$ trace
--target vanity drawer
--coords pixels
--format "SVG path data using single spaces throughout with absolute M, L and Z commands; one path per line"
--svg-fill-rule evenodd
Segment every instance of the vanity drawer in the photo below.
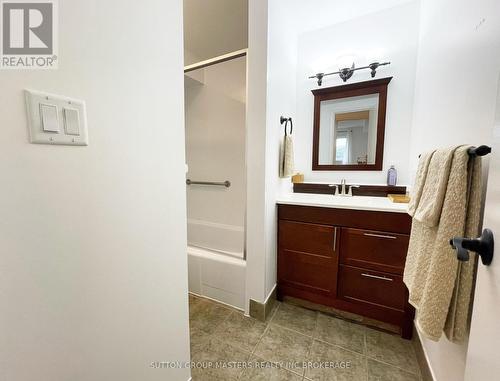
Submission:
M 340 265 L 338 277 L 339 281 L 338 286 L 338 297 L 348 301 L 386 307 L 403 311 L 406 303 L 406 289 L 401 276 L 373 271 L 350 266 Z
M 409 240 L 409 236 L 400 234 L 390 233 L 368 230 L 346 228 L 342 228 L 340 248 L 340 262 L 343 264 L 392 273 L 399 274 L 403 273 L 408 246 Z
M 334 257 L 337 244 L 337 234 L 340 233 L 338 228 L 331 226 L 289 221 L 279 221 L 279 245 L 280 249 L 290 250 L 298 252 L 313 254 L 326 257 Z

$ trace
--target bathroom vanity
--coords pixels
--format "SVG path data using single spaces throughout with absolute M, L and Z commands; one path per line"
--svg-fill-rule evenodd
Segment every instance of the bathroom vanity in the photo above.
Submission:
M 352 313 L 396 327 L 403 338 L 411 339 L 414 311 L 408 302 L 408 293 L 402 279 L 412 219 L 406 212 L 407 204 L 392 203 L 387 197 L 367 197 L 363 196 L 343 197 L 321 194 L 308 194 L 292 193 L 278 199 L 278 276 L 277 295 L 280 300 L 288 296 Z

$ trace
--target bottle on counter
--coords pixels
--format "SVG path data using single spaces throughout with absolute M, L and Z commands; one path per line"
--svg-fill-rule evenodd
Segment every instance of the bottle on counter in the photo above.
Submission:
M 394 165 L 391 165 L 388 171 L 387 176 L 387 185 L 390 186 L 395 186 L 397 182 L 397 172 Z

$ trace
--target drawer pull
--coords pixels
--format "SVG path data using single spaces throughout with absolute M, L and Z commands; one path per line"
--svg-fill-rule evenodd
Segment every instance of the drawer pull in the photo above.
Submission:
M 334 243 L 333 241 L 334 252 L 336 251 L 337 233 L 337 227 L 334 227 Z
M 388 277 L 382 276 L 378 276 L 370 274 L 364 273 L 360 274 L 365 277 L 378 279 L 380 280 L 389 281 L 393 281 L 393 279 Z
M 397 239 L 397 237 L 388 235 L 377 234 L 373 233 L 362 233 L 366 236 L 381 238 L 390 239 Z

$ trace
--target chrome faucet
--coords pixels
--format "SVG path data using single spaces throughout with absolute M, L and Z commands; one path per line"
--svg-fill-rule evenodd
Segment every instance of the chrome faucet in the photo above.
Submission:
M 351 197 L 353 196 L 352 191 L 353 188 L 358 188 L 361 186 L 357 185 L 351 185 L 353 184 L 349 185 L 348 184 L 349 190 L 347 196 Z
M 333 187 L 334 189 L 333 195 L 344 196 L 351 197 L 353 196 L 352 192 L 352 188 L 359 188 L 359 185 L 350 185 L 346 183 L 346 179 L 342 179 L 340 184 L 340 188 L 339 189 L 339 185 L 334 184 L 330 184 L 329 187 Z
M 340 195 L 345 196 L 346 196 L 346 179 L 342 179 L 341 182 L 341 188 Z

